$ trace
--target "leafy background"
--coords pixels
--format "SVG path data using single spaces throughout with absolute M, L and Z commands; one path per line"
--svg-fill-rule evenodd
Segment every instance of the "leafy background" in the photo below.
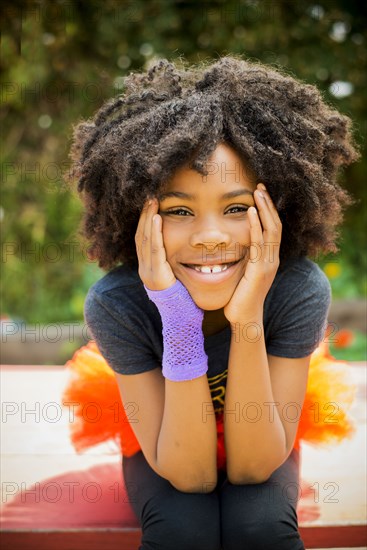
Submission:
M 183 55 L 191 63 L 233 52 L 280 67 L 310 83 L 318 86 L 326 100 L 355 121 L 355 139 L 363 145 L 367 126 L 365 92 L 367 87 L 366 14 L 361 3 L 351 0 L 318 0 L 314 2 L 295 0 L 262 1 L 232 0 L 212 2 L 145 0 L 123 1 L 106 0 L 18 2 L 2 1 L 1 123 L 3 129 L 1 219 L 2 259 L 2 316 L 31 323 L 82 320 L 84 298 L 89 286 L 104 273 L 86 257 L 86 246 L 77 234 L 82 209 L 77 197 L 64 184 L 63 175 L 69 168 L 68 156 L 72 127 L 79 119 L 91 117 L 105 99 L 120 93 L 124 75 L 162 57 L 172 60 Z M 340 252 L 336 255 L 317 259 L 331 281 L 334 299 L 364 297 L 366 262 L 364 235 L 366 161 L 362 160 L 344 172 L 341 182 L 358 200 L 348 211 L 340 238 Z

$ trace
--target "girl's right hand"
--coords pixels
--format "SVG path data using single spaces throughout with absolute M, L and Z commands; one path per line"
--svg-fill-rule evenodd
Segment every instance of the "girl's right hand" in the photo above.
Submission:
M 142 210 L 135 235 L 135 241 L 139 265 L 138 273 L 144 285 L 151 290 L 163 290 L 168 288 L 175 284 L 176 279 L 166 257 L 166 253 L 163 241 L 162 226 L 162 219 L 158 213 L 158 200 L 155 198 L 151 199 L 147 199 Z

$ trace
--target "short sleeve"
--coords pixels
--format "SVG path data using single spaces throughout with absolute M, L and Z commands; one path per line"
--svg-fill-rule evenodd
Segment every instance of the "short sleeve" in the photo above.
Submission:
M 113 296 L 104 293 L 98 294 L 91 288 L 88 293 L 85 301 L 84 310 L 85 319 L 91 334 L 104 358 L 115 372 L 122 374 L 137 374 L 151 370 L 161 366 L 161 345 L 158 332 L 154 328 L 147 313 L 139 309 L 138 302 L 132 297 L 118 300 Z
M 290 358 L 298 358 L 305 357 L 311 354 L 323 339 L 327 325 L 327 318 L 331 301 L 331 290 L 329 281 L 323 271 L 314 263 L 308 260 L 295 266 L 282 277 L 271 298 L 272 303 L 271 308 L 272 312 L 269 331 L 266 340 L 267 352 L 272 355 Z

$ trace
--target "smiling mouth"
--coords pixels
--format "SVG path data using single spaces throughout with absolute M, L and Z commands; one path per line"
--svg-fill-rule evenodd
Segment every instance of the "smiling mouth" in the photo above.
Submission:
M 184 266 L 195 270 L 202 273 L 220 273 L 226 270 L 230 267 L 238 263 L 241 260 L 238 260 L 238 261 L 226 263 L 226 264 L 207 265 L 191 264 L 183 264 Z

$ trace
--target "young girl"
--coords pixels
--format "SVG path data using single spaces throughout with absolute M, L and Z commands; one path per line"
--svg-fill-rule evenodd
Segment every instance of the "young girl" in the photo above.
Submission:
M 129 421 L 142 450 L 123 458 L 123 472 L 132 505 L 142 526 L 141 549 L 195 550 L 240 549 L 298 550 L 304 547 L 298 531 L 296 511 L 299 475 L 299 456 L 294 444 L 306 388 L 310 356 L 323 338 L 330 301 L 330 286 L 324 274 L 307 256 L 335 250 L 336 227 L 350 198 L 336 182 L 339 169 L 358 158 L 350 132 L 350 120 L 325 104 L 316 88 L 262 65 L 228 55 L 215 62 L 192 66 L 159 61 L 148 71 L 126 77 L 124 94 L 103 106 L 92 122 L 78 124 L 73 148 L 74 170 L 86 207 L 84 231 L 91 244 L 91 254 L 108 273 L 89 290 L 85 306 L 86 321 L 102 355 L 115 372 L 123 405 L 134 409 Z M 217 418 L 223 419 L 226 465 L 217 463 Z

